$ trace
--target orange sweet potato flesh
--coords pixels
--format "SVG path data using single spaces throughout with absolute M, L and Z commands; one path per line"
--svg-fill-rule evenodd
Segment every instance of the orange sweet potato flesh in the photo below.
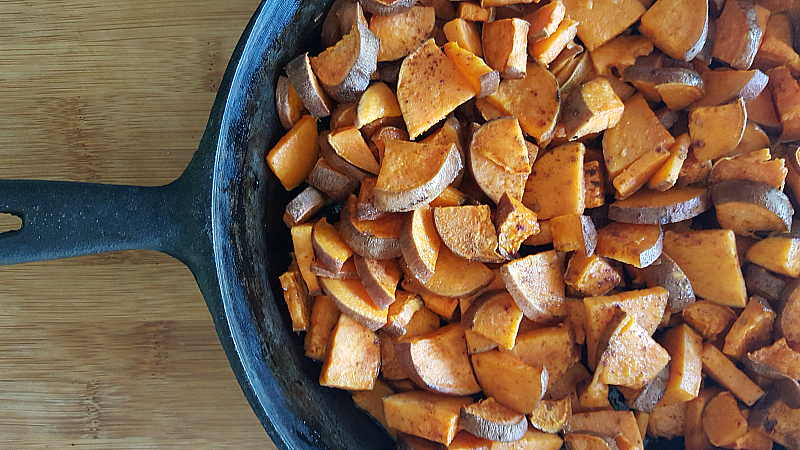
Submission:
M 637 0 L 602 0 L 589 3 L 578 0 L 562 0 L 566 8 L 566 16 L 579 23 L 577 34 L 588 50 L 592 51 L 615 37 L 634 23 L 645 13 L 645 7 Z
M 374 386 L 380 366 L 380 344 L 377 335 L 362 325 L 343 314 L 332 332 L 329 351 L 320 375 L 320 385 L 352 390 L 371 390 Z
M 485 395 L 494 397 L 497 402 L 521 414 L 529 414 L 541 399 L 546 389 L 549 378 L 546 369 L 527 365 L 513 357 L 495 350 L 472 355 L 472 361 L 477 379 Z
M 439 443 L 447 445 L 453 440 L 458 428 L 458 420 L 462 406 L 473 403 L 471 398 L 462 396 L 450 396 L 422 391 L 412 391 L 392 395 L 383 399 L 387 424 L 392 428 Z
M 283 136 L 267 155 L 266 160 L 270 168 L 280 180 L 285 189 L 291 190 L 300 185 L 308 176 L 316 164 L 319 147 L 316 120 L 311 116 L 303 116 L 287 134 Z
M 751 406 L 766 393 L 740 370 L 718 349 L 710 343 L 706 343 L 703 348 L 703 352 L 701 357 L 703 365 L 703 371 L 725 388 L 731 391 L 734 396 L 749 406 Z

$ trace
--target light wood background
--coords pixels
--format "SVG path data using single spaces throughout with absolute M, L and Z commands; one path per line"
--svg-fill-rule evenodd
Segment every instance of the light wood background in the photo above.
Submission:
M 65 447 L 126 448 L 274 448 L 240 390 L 219 343 L 205 304 L 188 268 L 166 255 L 136 251 L 76 258 L 69 260 L 0 267 L 0 448 Z M 258 4 L 258 0 L 2 0 L 0 6 L 0 178 L 48 179 L 148 185 L 165 184 L 180 175 L 198 145 L 218 86 L 232 50 Z

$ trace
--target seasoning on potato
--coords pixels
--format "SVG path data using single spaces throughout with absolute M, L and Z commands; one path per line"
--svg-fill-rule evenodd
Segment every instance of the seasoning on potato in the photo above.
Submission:
M 648 438 L 682 439 L 687 449 L 799 447 L 800 439 L 800 235 L 795 215 L 800 193 L 800 141 L 800 27 L 800 9 L 787 1 L 627 0 L 472 0 L 336 0 L 323 24 L 323 51 L 297 56 L 277 83 L 275 101 L 286 134 L 267 155 L 266 162 L 286 189 L 299 191 L 285 211 L 294 246 L 293 264 L 280 279 L 294 332 L 305 333 L 305 354 L 319 363 L 319 383 L 352 391 L 354 402 L 396 437 L 398 449 L 605 448 L 643 449 Z

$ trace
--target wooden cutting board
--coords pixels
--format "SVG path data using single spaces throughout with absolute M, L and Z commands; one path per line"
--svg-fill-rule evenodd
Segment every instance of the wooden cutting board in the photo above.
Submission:
M 175 259 L 154 252 L 133 251 L 0 268 L 0 448 L 89 446 L 103 448 L 274 448 L 241 392 L 215 334 L 213 323 L 190 271 Z M 230 54 L 258 4 L 258 0 L 68 0 L 52 1 L 4 0 L 0 8 L 0 178 L 47 179 L 147 185 L 161 185 L 178 177 L 198 145 Z

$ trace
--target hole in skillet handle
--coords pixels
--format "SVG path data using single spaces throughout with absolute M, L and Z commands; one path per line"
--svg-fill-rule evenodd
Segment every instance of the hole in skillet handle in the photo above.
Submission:
M 21 230 L 23 226 L 23 221 L 22 216 L 11 213 L 4 213 L 0 212 L 0 235 L 17 231 Z

